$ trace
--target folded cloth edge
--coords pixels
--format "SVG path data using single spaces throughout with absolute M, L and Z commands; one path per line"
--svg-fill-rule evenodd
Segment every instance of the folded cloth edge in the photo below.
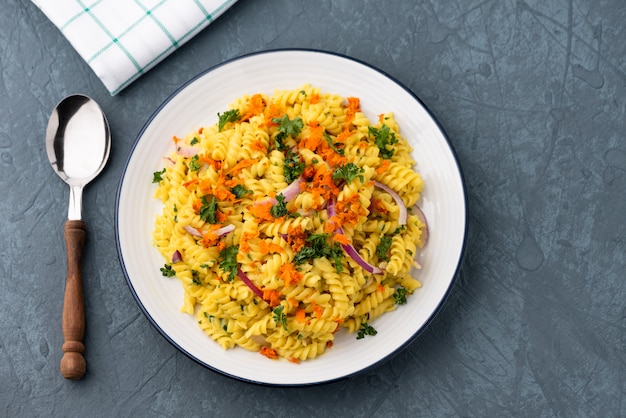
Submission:
M 144 61 L 140 64 L 136 60 L 132 60 L 131 52 L 125 50 L 124 52 L 133 62 L 132 67 L 128 65 L 124 68 L 116 67 L 115 64 L 98 59 L 94 59 L 93 49 L 88 50 L 80 45 L 84 40 L 75 39 L 75 34 L 67 34 L 67 18 L 58 19 L 58 10 L 50 10 L 54 5 L 47 4 L 40 0 L 31 0 L 52 22 L 59 29 L 66 39 L 96 75 L 112 96 L 116 95 L 126 88 L 143 75 L 174 52 L 213 22 L 233 5 L 238 0 L 227 0 L 219 1 L 217 5 L 207 10 L 199 1 L 194 0 L 200 14 L 197 21 L 188 26 L 184 32 L 176 37 L 171 43 L 160 48 L 151 55 L 149 59 Z M 94 23 L 102 27 L 103 23 L 98 21 L 97 17 L 94 17 Z M 82 6 L 84 2 L 76 1 Z M 85 11 L 89 12 L 89 8 L 85 7 Z M 117 39 L 112 38 L 116 45 Z

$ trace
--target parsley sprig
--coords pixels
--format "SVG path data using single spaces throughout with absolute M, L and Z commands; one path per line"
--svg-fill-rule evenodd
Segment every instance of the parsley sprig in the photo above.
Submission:
M 166 170 L 164 167 L 161 171 L 157 171 L 153 173 L 153 178 L 152 183 L 158 183 L 162 181 L 163 179 L 162 175 L 163 176 L 165 174 Z
M 287 323 L 287 319 L 286 314 L 282 311 L 284 311 L 284 305 L 280 305 L 273 309 L 273 318 L 274 322 L 278 325 L 282 325 L 283 329 L 286 331 L 288 331 Z
M 206 195 L 201 198 L 202 205 L 199 211 L 200 218 L 204 221 L 213 224 L 218 224 L 217 217 L 217 209 L 218 209 L 216 197 L 214 195 L 210 195 L 208 199 Z
M 378 333 L 377 332 L 372 326 L 365 322 L 362 322 L 361 325 L 360 329 L 358 331 L 356 339 L 362 339 L 366 336 L 374 336 Z
M 299 265 L 316 258 L 325 257 L 334 262 L 335 268 L 338 273 L 343 272 L 342 258 L 343 254 L 343 250 L 339 244 L 335 242 L 331 245 L 328 244 L 328 234 L 311 234 L 306 240 L 306 244 L 295 256 L 293 261 L 295 265 Z
M 359 167 L 353 163 L 347 163 L 346 165 L 340 166 L 333 172 L 332 177 L 334 181 L 341 180 L 345 180 L 348 184 L 353 180 L 358 177 L 360 178 L 361 182 L 364 182 L 364 178 L 362 174 L 364 171 L 364 169 Z
M 273 205 L 270 209 L 270 214 L 275 218 L 277 218 L 288 215 L 288 209 L 287 209 L 285 200 L 284 195 L 281 193 L 277 195 L 276 196 L 277 203 Z
M 237 255 L 239 251 L 239 247 L 235 245 L 227 247 L 221 250 L 219 254 L 219 267 L 223 272 L 228 273 L 228 280 L 229 282 L 233 280 L 237 274 L 238 266 L 237 259 Z
M 390 159 L 393 155 L 395 150 L 392 146 L 398 142 L 398 140 L 395 135 L 395 133 L 391 132 L 389 128 L 386 124 L 382 124 L 380 128 L 368 127 L 368 131 L 369 135 L 374 137 L 374 142 L 380 150 L 380 156 L 384 159 Z
M 241 117 L 240 113 L 238 109 L 232 109 L 227 111 L 222 114 L 218 113 L 218 131 L 221 132 L 226 124 L 230 122 L 234 122 L 239 121 Z
M 292 120 L 286 114 L 280 118 L 272 118 L 272 122 L 279 124 L 277 133 L 275 136 L 276 149 L 280 151 L 286 151 L 289 147 L 285 144 L 285 140 L 290 136 L 295 139 L 300 133 L 304 126 L 302 119 L 299 117 L 297 117 Z

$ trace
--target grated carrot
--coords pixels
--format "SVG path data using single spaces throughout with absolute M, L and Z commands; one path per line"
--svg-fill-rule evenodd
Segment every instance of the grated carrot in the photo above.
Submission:
M 301 361 L 297 358 L 295 357 L 291 357 L 287 360 L 295 364 L 299 364 L 300 362 Z
M 183 186 L 186 188 L 189 188 L 189 186 L 195 185 L 199 183 L 199 181 L 196 177 L 196 179 L 192 179 L 184 183 L 183 182 Z
M 248 108 L 246 112 L 240 119 L 241 122 L 244 122 L 255 116 L 260 115 L 264 111 L 266 103 L 261 94 L 254 94 L 250 99 L 248 103 Z
M 295 314 L 295 318 L 297 322 L 301 323 L 305 323 L 306 321 L 306 311 L 303 309 L 298 309 Z
M 318 319 L 320 319 L 321 318 L 323 313 L 323 309 L 319 306 L 313 302 L 312 303 L 312 307 Z
M 315 104 L 319 103 L 320 99 L 320 98 L 319 94 L 312 94 L 309 99 L 310 104 Z
M 259 351 L 259 353 L 270 359 L 274 360 L 278 359 L 278 355 L 276 351 L 276 350 L 266 346 L 263 346 Z
M 376 170 L 377 174 L 381 174 L 387 170 L 390 166 L 390 160 L 384 159 L 380 165 Z
M 273 216 L 270 212 L 270 210 L 273 205 L 271 201 L 266 201 L 264 202 L 258 202 L 254 204 L 249 206 L 248 209 L 259 221 L 268 221 L 275 220 Z
M 299 283 L 302 280 L 303 276 L 302 272 L 297 271 L 293 263 L 288 263 L 281 266 L 279 270 L 279 277 L 284 281 L 286 286 Z
M 338 233 L 333 236 L 333 241 L 337 242 L 341 244 L 348 245 L 350 242 L 346 235 L 339 233 Z
M 263 299 L 273 308 L 279 305 L 280 304 L 280 300 L 281 292 L 277 290 L 268 289 L 264 289 L 266 290 L 263 290 Z
M 286 238 L 287 243 L 291 245 L 293 251 L 297 252 L 301 250 L 305 245 L 307 236 L 301 226 L 297 225 L 298 226 L 292 226 L 288 228 L 287 239 Z
M 280 253 L 284 252 L 284 249 L 280 246 L 272 243 L 265 240 L 261 240 L 259 243 L 259 251 L 264 255 L 270 253 Z
M 265 122 L 264 123 L 267 127 L 274 126 L 279 125 L 271 120 L 275 118 L 280 118 L 284 113 L 278 104 L 272 102 L 266 108 L 263 114 Z
M 359 98 L 353 97 L 348 97 L 347 99 L 346 112 L 346 127 L 353 122 L 356 113 L 360 111 L 360 102 Z

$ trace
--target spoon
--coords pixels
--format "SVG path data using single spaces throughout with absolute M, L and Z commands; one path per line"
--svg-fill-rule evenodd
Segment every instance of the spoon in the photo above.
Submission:
M 86 226 L 81 216 L 82 194 L 83 188 L 102 171 L 109 157 L 111 141 L 109 126 L 106 117 L 97 103 L 89 97 L 81 95 L 73 95 L 65 98 L 58 104 L 51 114 L 46 131 L 46 151 L 53 169 L 60 178 L 70 186 L 68 219 L 64 227 L 67 255 L 67 268 L 62 323 L 64 342 L 62 349 L 64 353 L 60 365 L 61 374 L 67 379 L 77 380 L 82 378 L 86 371 L 86 363 L 83 354 L 85 348 L 83 343 L 85 323 L 81 265 L 82 265 L 82 252 L 86 235 Z

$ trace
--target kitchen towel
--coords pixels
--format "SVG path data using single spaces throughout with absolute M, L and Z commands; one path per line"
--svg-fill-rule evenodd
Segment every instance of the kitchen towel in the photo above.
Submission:
M 202 30 L 234 4 L 237 0 L 31 0 L 53 22 L 100 79 L 113 96 L 118 93 Z

